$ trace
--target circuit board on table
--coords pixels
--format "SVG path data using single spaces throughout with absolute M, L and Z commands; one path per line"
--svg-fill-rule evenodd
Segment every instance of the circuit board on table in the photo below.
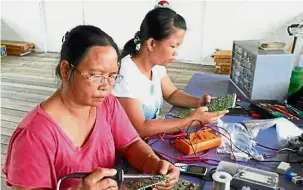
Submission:
M 132 181 L 122 185 L 121 190 L 147 190 L 154 186 L 167 180 L 164 176 L 163 178 L 159 178 L 149 179 L 138 180 Z M 174 190 L 197 190 L 199 189 L 199 185 L 186 180 L 180 179 L 179 179 L 178 183 L 171 189 Z
M 190 108 L 187 108 L 178 107 L 174 108 L 170 113 L 169 111 L 168 115 L 178 118 L 184 118 L 188 116 L 192 113 L 193 113 L 194 109 Z
M 178 182 L 173 188 L 172 190 L 196 190 L 200 189 L 200 185 L 198 184 L 196 184 L 186 180 L 180 178 Z
M 236 94 L 225 94 L 227 95 L 223 95 L 211 100 L 211 102 L 207 104 L 208 110 L 209 112 L 213 112 L 227 110 L 231 108 L 235 107 L 236 99 Z
M 134 180 L 124 184 L 119 188 L 122 190 L 146 190 L 151 187 L 158 184 L 166 181 L 167 179 L 164 175 L 163 178 L 150 178 L 146 179 Z

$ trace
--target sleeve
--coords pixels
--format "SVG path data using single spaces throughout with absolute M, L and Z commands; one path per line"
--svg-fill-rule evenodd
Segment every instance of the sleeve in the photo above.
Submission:
M 131 77 L 127 77 L 127 75 L 125 75 L 121 82 L 116 84 L 113 91 L 113 95 L 117 97 L 121 97 L 134 98 L 139 99 L 138 97 L 138 93 L 136 89 L 136 84 Z
M 112 112 L 111 121 L 112 133 L 115 143 L 115 145 L 116 149 L 120 149 L 135 141 L 139 136 L 136 130 L 131 123 L 126 113 L 116 97 L 113 96 Z
M 6 178 L 7 185 L 11 186 L 14 185 L 23 187 L 38 188 L 52 188 L 52 172 L 53 154 L 50 147 L 46 144 L 38 137 L 26 129 L 21 128 L 16 130 L 11 139 L 9 144 L 5 163 L 3 169 L 3 173 L 5 174 Z
M 126 60 L 122 60 L 121 66 L 120 73 L 123 77 L 123 78 L 119 83 L 115 84 L 114 90 L 113 91 L 113 95 L 115 95 L 117 97 L 122 97 L 131 98 L 140 99 L 140 79 L 141 79 L 136 70 L 135 66 L 131 63 L 130 63 L 128 59 L 124 59 Z

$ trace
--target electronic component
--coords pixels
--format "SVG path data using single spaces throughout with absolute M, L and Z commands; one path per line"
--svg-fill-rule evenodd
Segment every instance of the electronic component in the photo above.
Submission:
M 220 96 L 212 100 L 211 101 L 211 102 L 207 104 L 208 110 L 209 112 L 213 112 L 226 110 L 235 107 L 236 99 L 236 94 L 226 94 L 221 96 Z M 178 118 L 184 118 L 190 115 L 196 109 L 180 107 L 174 107 L 172 111 L 167 114 L 170 116 L 172 116 Z
M 247 154 L 242 152 L 232 152 L 234 153 L 230 154 L 230 158 L 233 160 L 247 162 L 250 158 L 251 157 Z
M 290 164 L 285 162 L 281 162 L 277 168 L 277 172 L 280 174 L 283 174 L 284 175 L 290 168 L 291 167 Z
M 255 171 L 247 169 L 243 170 L 245 171 L 238 170 L 239 174 L 235 176 L 233 180 L 232 179 L 232 184 L 239 183 L 239 184 L 243 184 L 243 182 L 247 186 L 253 189 L 269 189 L 273 187 L 278 185 L 278 176 L 275 176 L 267 175 L 263 173 L 259 173 Z
M 243 96 L 252 101 L 257 100 L 283 100 L 287 94 L 289 86 L 289 82 L 293 68 L 293 61 L 294 55 L 287 51 L 278 50 L 272 51 L 260 50 L 259 48 L 260 40 L 246 40 L 244 41 L 234 41 L 232 51 L 232 59 L 230 76 L 230 80 L 235 87 L 240 91 Z M 277 81 L 277 77 L 279 78 Z
M 179 179 L 178 183 L 174 186 L 172 190 L 200 190 L 201 188 L 199 184 L 193 183 L 189 181 L 183 179 Z
M 289 181 L 295 184 L 299 185 L 303 185 L 303 177 L 300 176 L 296 173 L 292 171 L 289 171 L 285 173 L 284 177 Z
M 303 177 L 299 176 L 296 176 L 292 178 L 292 182 L 295 184 L 302 185 L 303 183 Z
M 235 107 L 236 99 L 236 94 L 227 94 L 218 97 L 212 100 L 211 101 L 211 102 L 207 104 L 208 110 L 209 112 L 213 112 L 227 110 L 231 108 Z
M 178 118 L 184 118 L 188 116 L 192 113 L 193 113 L 194 109 L 190 108 L 176 107 L 172 109 L 172 111 L 167 114 L 170 116 L 172 116 Z
M 278 189 L 279 187 L 279 176 L 277 173 L 271 172 L 266 171 L 255 168 L 244 166 L 234 163 L 223 161 L 221 161 L 217 167 L 217 171 L 224 171 L 228 173 L 233 176 L 233 179 L 232 179 L 230 184 L 233 186 L 240 187 L 245 186 L 251 188 L 249 189 L 265 190 L 269 190 Z
M 168 180 L 164 177 L 160 178 L 151 178 L 141 179 L 133 180 L 121 185 L 119 188 L 119 189 L 124 190 L 144 190 L 148 188 L 163 182 L 167 181 Z
M 122 190 L 146 190 L 153 186 L 163 182 L 164 179 L 152 179 L 154 180 L 148 179 L 145 179 L 141 180 L 131 181 L 127 183 L 121 185 L 119 189 Z M 172 189 L 173 190 L 197 190 L 201 189 L 200 185 L 180 178 L 179 179 L 178 181 Z
M 175 145 L 177 149 L 181 151 L 185 154 L 192 154 L 209 149 L 220 146 L 222 141 L 221 140 L 221 136 L 214 130 L 210 128 L 206 128 L 190 134 L 188 138 L 177 138 L 175 141 Z
M 180 169 L 180 172 L 186 174 L 194 176 L 205 176 L 207 172 L 207 168 L 203 166 L 195 165 L 191 165 L 183 163 L 176 163 L 173 165 Z
M 300 151 L 303 150 L 299 148 L 303 147 L 303 132 L 302 134 L 296 137 L 289 138 L 288 140 L 288 144 L 289 148 L 300 149 L 298 150 L 300 154 Z
M 271 183 L 271 179 L 273 179 L 269 176 L 264 175 L 257 173 L 249 171 L 244 171 L 240 172 L 237 176 L 238 176 L 244 180 L 250 180 L 266 185 L 270 185 Z

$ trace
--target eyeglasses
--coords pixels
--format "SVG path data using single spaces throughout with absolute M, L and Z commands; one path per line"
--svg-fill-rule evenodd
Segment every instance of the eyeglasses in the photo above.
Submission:
M 99 85 L 104 84 L 105 80 L 107 80 L 110 85 L 115 85 L 117 83 L 121 82 L 121 81 L 123 78 L 123 76 L 118 74 L 115 74 L 108 77 L 104 77 L 103 75 L 99 75 L 85 76 L 85 75 L 81 73 L 81 75 L 85 78 L 89 80 L 91 85 Z
M 115 74 L 111 75 L 108 77 L 106 77 L 102 75 L 91 75 L 86 72 L 81 72 L 77 70 L 74 66 L 72 66 L 75 70 L 77 72 L 89 81 L 91 85 L 99 85 L 104 84 L 105 80 L 107 80 L 110 85 L 115 85 L 117 83 L 121 82 L 121 81 L 123 78 L 123 76 L 119 74 Z

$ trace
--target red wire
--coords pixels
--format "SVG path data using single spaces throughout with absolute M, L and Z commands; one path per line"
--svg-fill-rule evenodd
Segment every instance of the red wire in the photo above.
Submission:
M 207 156 L 208 152 L 208 150 L 203 153 L 202 155 L 198 155 L 194 150 L 195 156 L 187 157 L 180 156 L 176 157 L 174 157 L 162 152 L 154 150 L 156 152 L 161 155 L 161 156 L 167 160 L 172 159 L 170 160 L 179 161 L 201 161 L 207 164 L 217 166 L 217 164 L 214 164 L 206 161 L 211 159 L 204 159 L 203 157 Z M 158 139 L 159 138 L 165 143 L 171 146 L 173 145 L 165 141 L 165 137 L 169 139 L 183 138 L 187 135 L 168 135 L 164 133 L 165 134 L 159 135 Z M 152 137 L 155 138 L 157 137 Z M 190 143 L 192 144 L 191 141 Z M 213 159 L 212 161 L 214 161 Z M 217 162 L 219 162 L 218 160 Z
M 179 161 L 200 161 L 210 165 L 218 165 L 216 164 L 215 164 L 207 162 L 208 161 L 206 160 L 219 162 L 220 161 L 209 159 L 202 158 L 204 157 L 208 154 L 208 150 L 204 153 L 202 155 L 198 155 L 194 148 L 194 146 L 192 142 L 190 141 L 192 147 L 195 155 L 190 157 L 184 157 L 180 156 L 176 157 L 170 156 L 167 154 L 159 151 L 153 150 L 156 152 L 161 155 L 161 156 L 167 160 L 172 159 L 170 160 Z M 145 139 L 159 139 L 170 146 L 173 146 L 170 143 L 165 141 L 165 139 L 169 139 L 170 140 L 180 138 L 185 138 L 188 134 L 184 132 L 181 132 L 175 135 L 169 135 L 165 133 L 164 133 L 154 136 Z M 219 133 L 232 142 L 230 134 L 227 130 L 221 127 L 217 127 L 217 128 L 221 128 L 223 130 L 228 134 L 229 138 L 224 134 L 220 131 L 209 126 L 205 126 L 194 132 L 195 136 L 197 136 L 196 132 L 204 129 L 204 127 L 206 128 L 210 128 L 215 131 Z M 232 149 L 232 143 L 231 144 L 231 152 L 234 158 L 236 163 L 236 158 Z M 198 138 L 196 137 L 195 137 L 194 140 Z
M 221 127 L 215 126 L 218 128 L 222 129 L 223 130 L 228 134 L 229 138 L 229 140 L 227 137 L 227 136 L 218 130 L 214 129 L 215 128 L 208 126 L 204 126 L 210 128 L 224 136 L 226 138 L 231 142 L 231 154 L 233 155 L 235 162 L 236 163 L 237 163 L 235 155 L 233 151 L 233 145 L 230 133 L 225 129 Z
M 207 164 L 215 166 L 219 165 L 217 164 L 215 164 L 207 162 L 208 160 L 210 161 L 214 161 L 216 160 L 206 159 L 202 158 L 207 155 L 207 153 L 201 154 L 203 155 L 188 157 L 184 157 L 178 156 L 180 157 L 174 157 L 162 152 L 154 150 L 156 152 L 161 155 L 164 159 L 168 160 L 181 161 L 190 161 L 188 162 L 195 161 L 200 161 Z M 218 162 L 220 161 L 215 161 Z

